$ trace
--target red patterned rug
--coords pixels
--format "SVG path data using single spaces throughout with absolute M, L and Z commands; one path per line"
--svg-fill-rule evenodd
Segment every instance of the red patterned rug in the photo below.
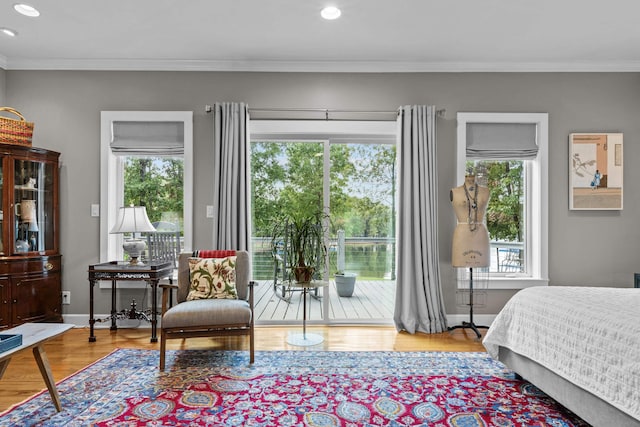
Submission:
M 161 374 L 157 369 L 159 354 L 153 350 L 120 349 L 57 384 L 64 411 L 56 413 L 46 390 L 0 415 L 0 426 L 263 426 L 433 426 L 437 427 L 514 426 L 588 426 L 579 419 L 526 381 L 519 380 L 499 362 L 493 360 L 485 353 L 403 352 L 344 352 L 298 351 L 256 352 L 256 364 L 249 365 L 247 352 L 191 351 L 169 351 L 167 361 L 167 370 Z

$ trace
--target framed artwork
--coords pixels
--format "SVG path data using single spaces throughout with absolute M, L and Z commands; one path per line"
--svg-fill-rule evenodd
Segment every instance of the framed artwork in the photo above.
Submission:
M 569 140 L 569 208 L 573 210 L 623 210 L 623 133 L 570 133 Z

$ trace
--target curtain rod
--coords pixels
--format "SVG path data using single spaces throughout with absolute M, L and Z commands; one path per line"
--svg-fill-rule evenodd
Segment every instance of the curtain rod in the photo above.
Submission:
M 392 111 L 370 110 L 326 109 L 327 108 L 249 108 L 249 115 L 253 112 L 274 113 L 283 113 L 287 112 L 296 113 L 323 113 L 325 117 L 311 118 L 288 118 L 278 117 L 262 119 L 260 120 L 355 120 L 355 118 L 344 118 L 328 117 L 332 114 L 349 114 L 356 115 L 360 114 L 367 115 L 392 115 L 396 116 L 399 114 L 399 110 Z M 440 109 L 436 110 L 436 117 L 444 117 L 447 109 Z M 205 113 L 210 113 L 213 109 L 211 105 L 205 105 Z M 383 120 L 385 119 L 376 119 L 371 118 L 362 120 Z M 395 120 L 395 116 L 393 119 L 386 119 L 389 120 Z

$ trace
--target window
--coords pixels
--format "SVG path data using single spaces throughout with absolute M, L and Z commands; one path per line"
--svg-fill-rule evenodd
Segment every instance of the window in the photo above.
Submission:
M 122 235 L 109 233 L 115 221 L 118 208 L 126 203 L 143 201 L 141 195 L 165 186 L 168 197 L 181 197 L 180 202 L 171 204 L 158 202 L 157 206 L 147 206 L 151 222 L 178 223 L 183 231 L 183 248 L 190 250 L 192 239 L 192 112 L 176 112 L 102 111 L 101 116 L 101 234 L 100 261 L 123 260 Z M 182 183 L 182 189 L 171 188 L 164 183 L 167 179 Z M 137 181 L 135 185 L 124 185 Z
M 490 233 L 492 256 L 489 279 L 489 289 L 519 289 L 531 286 L 548 285 L 548 213 L 547 209 L 548 193 L 548 115 L 544 113 L 458 113 L 457 156 L 457 177 L 461 183 L 467 171 L 472 168 L 480 183 L 491 188 L 491 196 L 487 216 L 487 224 Z

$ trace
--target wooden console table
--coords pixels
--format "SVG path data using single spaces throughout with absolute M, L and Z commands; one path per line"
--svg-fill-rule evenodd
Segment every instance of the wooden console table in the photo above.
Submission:
M 17 334 L 22 334 L 22 345 L 0 353 L 0 377 L 1 379 L 13 355 L 19 351 L 29 348 L 33 348 L 33 353 L 41 374 L 47 387 L 55 407 L 58 412 L 62 411 L 59 395 L 52 374 L 49 362 L 44 349 L 43 344 L 47 341 L 59 335 L 72 328 L 73 324 L 51 323 L 26 323 L 11 329 L 3 330 L 2 334 L 12 335 Z
M 139 266 L 132 266 L 127 262 L 117 262 L 102 263 L 89 266 L 88 275 L 90 286 L 90 315 L 89 319 L 90 331 L 89 342 L 95 342 L 94 327 L 95 322 L 94 315 L 94 289 L 96 282 L 102 280 L 111 281 L 111 330 L 117 330 L 116 317 L 117 319 L 116 303 L 117 281 L 145 281 L 151 286 L 152 294 L 152 299 L 151 316 L 150 320 L 152 332 L 151 337 L 151 342 L 157 342 L 157 291 L 159 281 L 164 278 L 169 278 L 172 276 L 174 267 L 172 262 L 151 263 Z

